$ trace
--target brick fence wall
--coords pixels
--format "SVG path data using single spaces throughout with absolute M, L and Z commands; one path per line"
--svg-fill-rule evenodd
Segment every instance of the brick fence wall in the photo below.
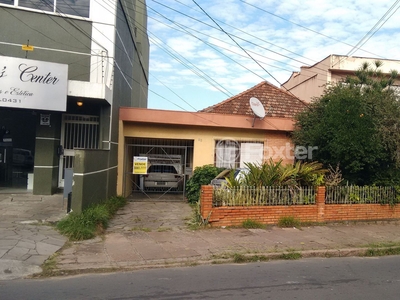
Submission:
M 242 222 L 248 219 L 254 220 L 266 224 L 276 224 L 281 217 L 292 216 L 297 218 L 302 221 L 319 222 L 326 222 L 356 220 L 381 220 L 400 219 L 400 206 L 391 207 L 390 205 L 372 204 L 325 204 L 325 187 L 317 187 L 316 204 L 312 205 L 268 206 L 231 206 L 213 207 L 212 203 L 213 193 L 213 185 L 201 186 L 201 214 L 203 219 L 207 219 L 210 224 L 214 226 L 230 226 L 241 225 Z

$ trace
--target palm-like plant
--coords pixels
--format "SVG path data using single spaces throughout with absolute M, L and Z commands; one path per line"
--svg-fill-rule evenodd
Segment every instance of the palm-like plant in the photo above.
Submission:
M 231 170 L 225 178 L 226 182 L 225 182 L 221 184 L 229 188 L 233 188 L 238 187 L 242 185 L 242 181 L 240 178 L 238 179 L 235 178 L 235 169 Z
M 323 183 L 324 174 L 327 172 L 319 162 L 307 162 L 303 163 L 299 161 L 292 165 L 282 166 L 282 159 L 276 162 L 274 162 L 270 157 L 269 161 L 262 164 L 246 163 L 245 164 L 249 171 L 244 177 L 242 184 L 244 185 L 257 187 L 266 186 L 294 186 L 319 185 Z

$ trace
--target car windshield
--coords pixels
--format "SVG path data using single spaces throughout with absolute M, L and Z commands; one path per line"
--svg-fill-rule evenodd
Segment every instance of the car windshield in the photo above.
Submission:
M 218 174 L 215 178 L 216 179 L 223 179 L 228 176 L 230 171 L 231 171 L 230 169 L 226 169 L 224 170 Z
M 148 173 L 170 173 L 177 174 L 177 172 L 174 166 L 164 165 L 151 165 L 148 170 Z

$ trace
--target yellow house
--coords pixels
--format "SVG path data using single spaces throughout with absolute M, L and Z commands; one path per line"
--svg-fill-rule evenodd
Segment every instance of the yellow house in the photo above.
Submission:
M 147 157 L 149 165 L 153 161 L 176 165 L 179 173 L 183 174 L 186 180 L 190 177 L 195 167 L 209 164 L 217 166 L 230 168 L 243 167 L 245 162 L 261 163 L 271 157 L 275 160 L 283 159 L 283 163 L 293 163 L 294 157 L 290 138 L 290 134 L 294 127 L 293 116 L 305 108 L 305 104 L 299 99 L 267 82 L 263 82 L 246 91 L 215 105 L 198 112 L 171 111 L 139 108 L 120 108 L 119 152 L 117 192 L 121 195 L 128 196 L 135 190 L 142 189 L 141 175 L 135 174 L 133 164 L 136 157 Z M 265 117 L 261 118 L 259 114 L 260 109 L 249 103 L 251 98 L 261 101 Z

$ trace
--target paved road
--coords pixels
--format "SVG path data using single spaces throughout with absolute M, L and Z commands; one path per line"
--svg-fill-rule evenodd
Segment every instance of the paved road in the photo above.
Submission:
M 144 270 L 139 271 L 104 275 L 92 275 L 41 280 L 20 280 L 0 282 L 0 296 L 1 300 L 28 299 L 149 299 L 306 299 L 338 299 L 342 300 L 351 299 L 373 300 L 378 299 L 398 299 L 400 287 L 400 256 L 378 258 L 315 258 L 296 261 L 276 261 L 265 263 L 259 263 L 235 265 L 220 265 L 179 268 Z

